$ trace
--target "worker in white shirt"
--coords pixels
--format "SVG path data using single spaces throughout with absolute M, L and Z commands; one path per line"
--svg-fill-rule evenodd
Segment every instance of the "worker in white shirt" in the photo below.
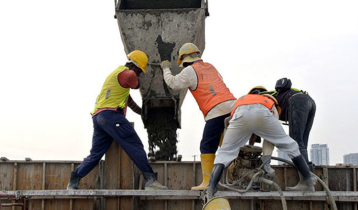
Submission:
M 209 63 L 203 61 L 200 57 L 201 52 L 194 43 L 186 43 L 180 48 L 178 62 L 179 66 L 184 68 L 180 73 L 174 76 L 171 71 L 171 64 L 168 60 L 161 62 L 161 67 L 163 71 L 163 76 L 167 85 L 174 90 L 178 90 L 188 88 L 197 102 L 206 122 L 201 142 L 200 143 L 201 161 L 203 181 L 200 185 L 190 188 L 193 190 L 204 190 L 208 184 L 209 178 L 212 170 L 216 152 L 223 134 L 224 128 L 224 119 L 229 116 L 234 106 L 236 99 L 225 84 L 221 76 L 214 66 Z

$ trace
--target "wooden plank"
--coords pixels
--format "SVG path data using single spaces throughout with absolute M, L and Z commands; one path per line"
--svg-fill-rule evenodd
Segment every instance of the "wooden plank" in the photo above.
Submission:
M 69 209 L 72 210 L 73 210 L 73 199 L 70 199 L 69 205 Z M 71 163 L 71 172 L 74 171 L 74 163 Z
M 42 182 L 42 190 L 45 190 L 46 182 L 46 163 L 43 163 L 43 167 L 42 172 L 43 172 L 42 179 L 43 177 Z M 42 200 L 41 209 L 44 210 L 45 208 L 45 201 L 44 199 Z
M 13 189 L 15 190 L 17 189 L 18 175 L 17 177 L 18 171 L 18 164 L 16 163 L 14 163 L 13 178 L 14 178 L 13 183 Z M 12 207 L 12 210 L 15 210 L 15 207 Z M 12 204 L 13 203 L 16 201 L 12 200 Z
M 196 178 L 196 164 L 197 163 L 193 162 L 193 174 L 192 172 L 193 176 L 193 181 L 192 186 L 196 186 L 196 182 L 195 184 Z M 194 158 L 195 160 L 195 157 Z
M 13 171 L 13 190 L 16 190 L 17 188 L 17 164 L 15 161 Z
M 43 163 L 37 163 L 33 164 L 33 163 L 26 162 L 26 163 L 17 164 L 17 189 L 28 190 L 40 190 L 42 187 L 42 183 L 43 179 L 42 175 L 43 175 L 42 169 L 43 167 Z
M 14 163 L 0 162 L 0 190 L 4 190 L 6 191 L 10 190 L 14 190 L 14 166 L 15 168 Z
M 0 191 L 0 198 L 5 198 L 5 195 L 12 196 L 16 195 L 16 198 L 28 197 L 30 199 L 41 199 L 41 197 L 57 198 L 62 199 L 69 197 L 71 198 L 76 197 L 86 197 L 86 198 L 103 196 L 106 197 L 128 197 L 139 196 L 143 199 L 154 199 L 167 200 L 184 199 L 198 199 L 203 196 L 203 191 L 179 190 L 158 190 L 154 191 L 138 190 L 27 190 L 23 191 Z M 250 192 L 242 193 L 231 191 L 218 191 L 216 195 L 226 197 L 229 199 L 264 199 L 262 200 L 270 199 L 279 200 L 280 197 L 279 193 L 274 191 L 270 192 Z M 287 200 L 323 201 L 326 200 L 327 193 L 323 191 L 315 192 L 308 192 L 300 191 L 296 192 L 292 191 L 284 191 L 283 194 Z M 332 194 L 336 201 L 341 202 L 358 202 L 358 192 L 350 191 L 331 191 Z
M 353 190 L 356 191 L 357 191 L 357 173 L 356 168 L 353 168 Z M 354 203 L 354 210 L 357 210 L 358 207 L 357 203 Z

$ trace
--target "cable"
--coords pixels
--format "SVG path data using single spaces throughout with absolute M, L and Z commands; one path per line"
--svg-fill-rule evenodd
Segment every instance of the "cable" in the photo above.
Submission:
M 311 175 L 314 175 L 318 181 L 323 187 L 327 193 L 330 201 L 330 203 L 332 206 L 334 210 L 337 210 L 337 207 L 333 196 L 327 185 L 321 180 L 318 176 L 311 172 Z M 276 157 L 273 157 L 272 155 L 272 159 L 287 163 L 288 164 L 292 166 L 296 167 L 292 162 L 285 159 L 280 158 Z
M 245 193 L 246 192 L 251 188 L 252 184 L 253 183 L 255 178 L 258 176 L 263 174 L 263 172 L 262 171 L 258 171 L 258 172 L 254 174 L 250 181 L 249 185 L 245 188 L 247 189 L 242 190 L 230 187 L 225 184 L 223 184 L 220 182 L 219 181 L 219 185 L 225 188 L 241 193 Z
M 277 183 L 274 182 L 270 180 L 266 179 L 262 177 L 259 177 L 259 180 L 257 181 L 261 182 L 274 186 L 280 195 L 281 200 L 282 204 L 283 210 L 287 210 L 287 204 L 285 198 L 283 194 L 283 192 Z
M 262 176 L 258 177 L 259 175 L 263 175 L 264 171 L 260 170 L 258 172 L 254 174 L 250 181 L 249 185 L 247 186 L 245 190 L 241 190 L 227 186 L 226 184 L 221 184 L 223 183 L 219 182 L 219 185 L 230 190 L 232 190 L 240 193 L 244 193 L 248 191 L 251 187 L 253 182 L 261 182 L 274 186 L 277 190 L 280 195 L 280 196 L 282 203 L 283 210 L 287 210 L 287 204 L 285 198 L 281 189 L 278 184 L 270 180 L 263 178 Z M 248 174 L 244 175 L 247 176 L 247 175 Z

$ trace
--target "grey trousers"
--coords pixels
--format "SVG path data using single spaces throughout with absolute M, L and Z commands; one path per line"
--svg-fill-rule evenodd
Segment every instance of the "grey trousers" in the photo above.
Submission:
M 227 166 L 238 156 L 240 147 L 244 146 L 253 133 L 261 137 L 275 145 L 279 149 L 287 153 L 290 158 L 296 157 L 300 155 L 298 144 L 290 137 L 286 134 L 279 121 L 275 119 L 272 112 L 268 108 L 261 104 L 253 104 L 249 105 L 243 105 L 238 107 L 235 111 L 233 115 L 223 139 L 222 146 L 218 149 L 214 164 L 220 163 Z

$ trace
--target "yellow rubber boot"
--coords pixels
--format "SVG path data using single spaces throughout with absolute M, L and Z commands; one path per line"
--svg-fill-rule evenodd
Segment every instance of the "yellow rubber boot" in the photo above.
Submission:
M 209 180 L 213 166 L 214 161 L 215 157 L 215 154 L 210 153 L 208 154 L 201 154 L 201 163 L 203 179 L 202 183 L 198 186 L 195 186 L 190 189 L 192 190 L 203 190 L 208 186 Z

